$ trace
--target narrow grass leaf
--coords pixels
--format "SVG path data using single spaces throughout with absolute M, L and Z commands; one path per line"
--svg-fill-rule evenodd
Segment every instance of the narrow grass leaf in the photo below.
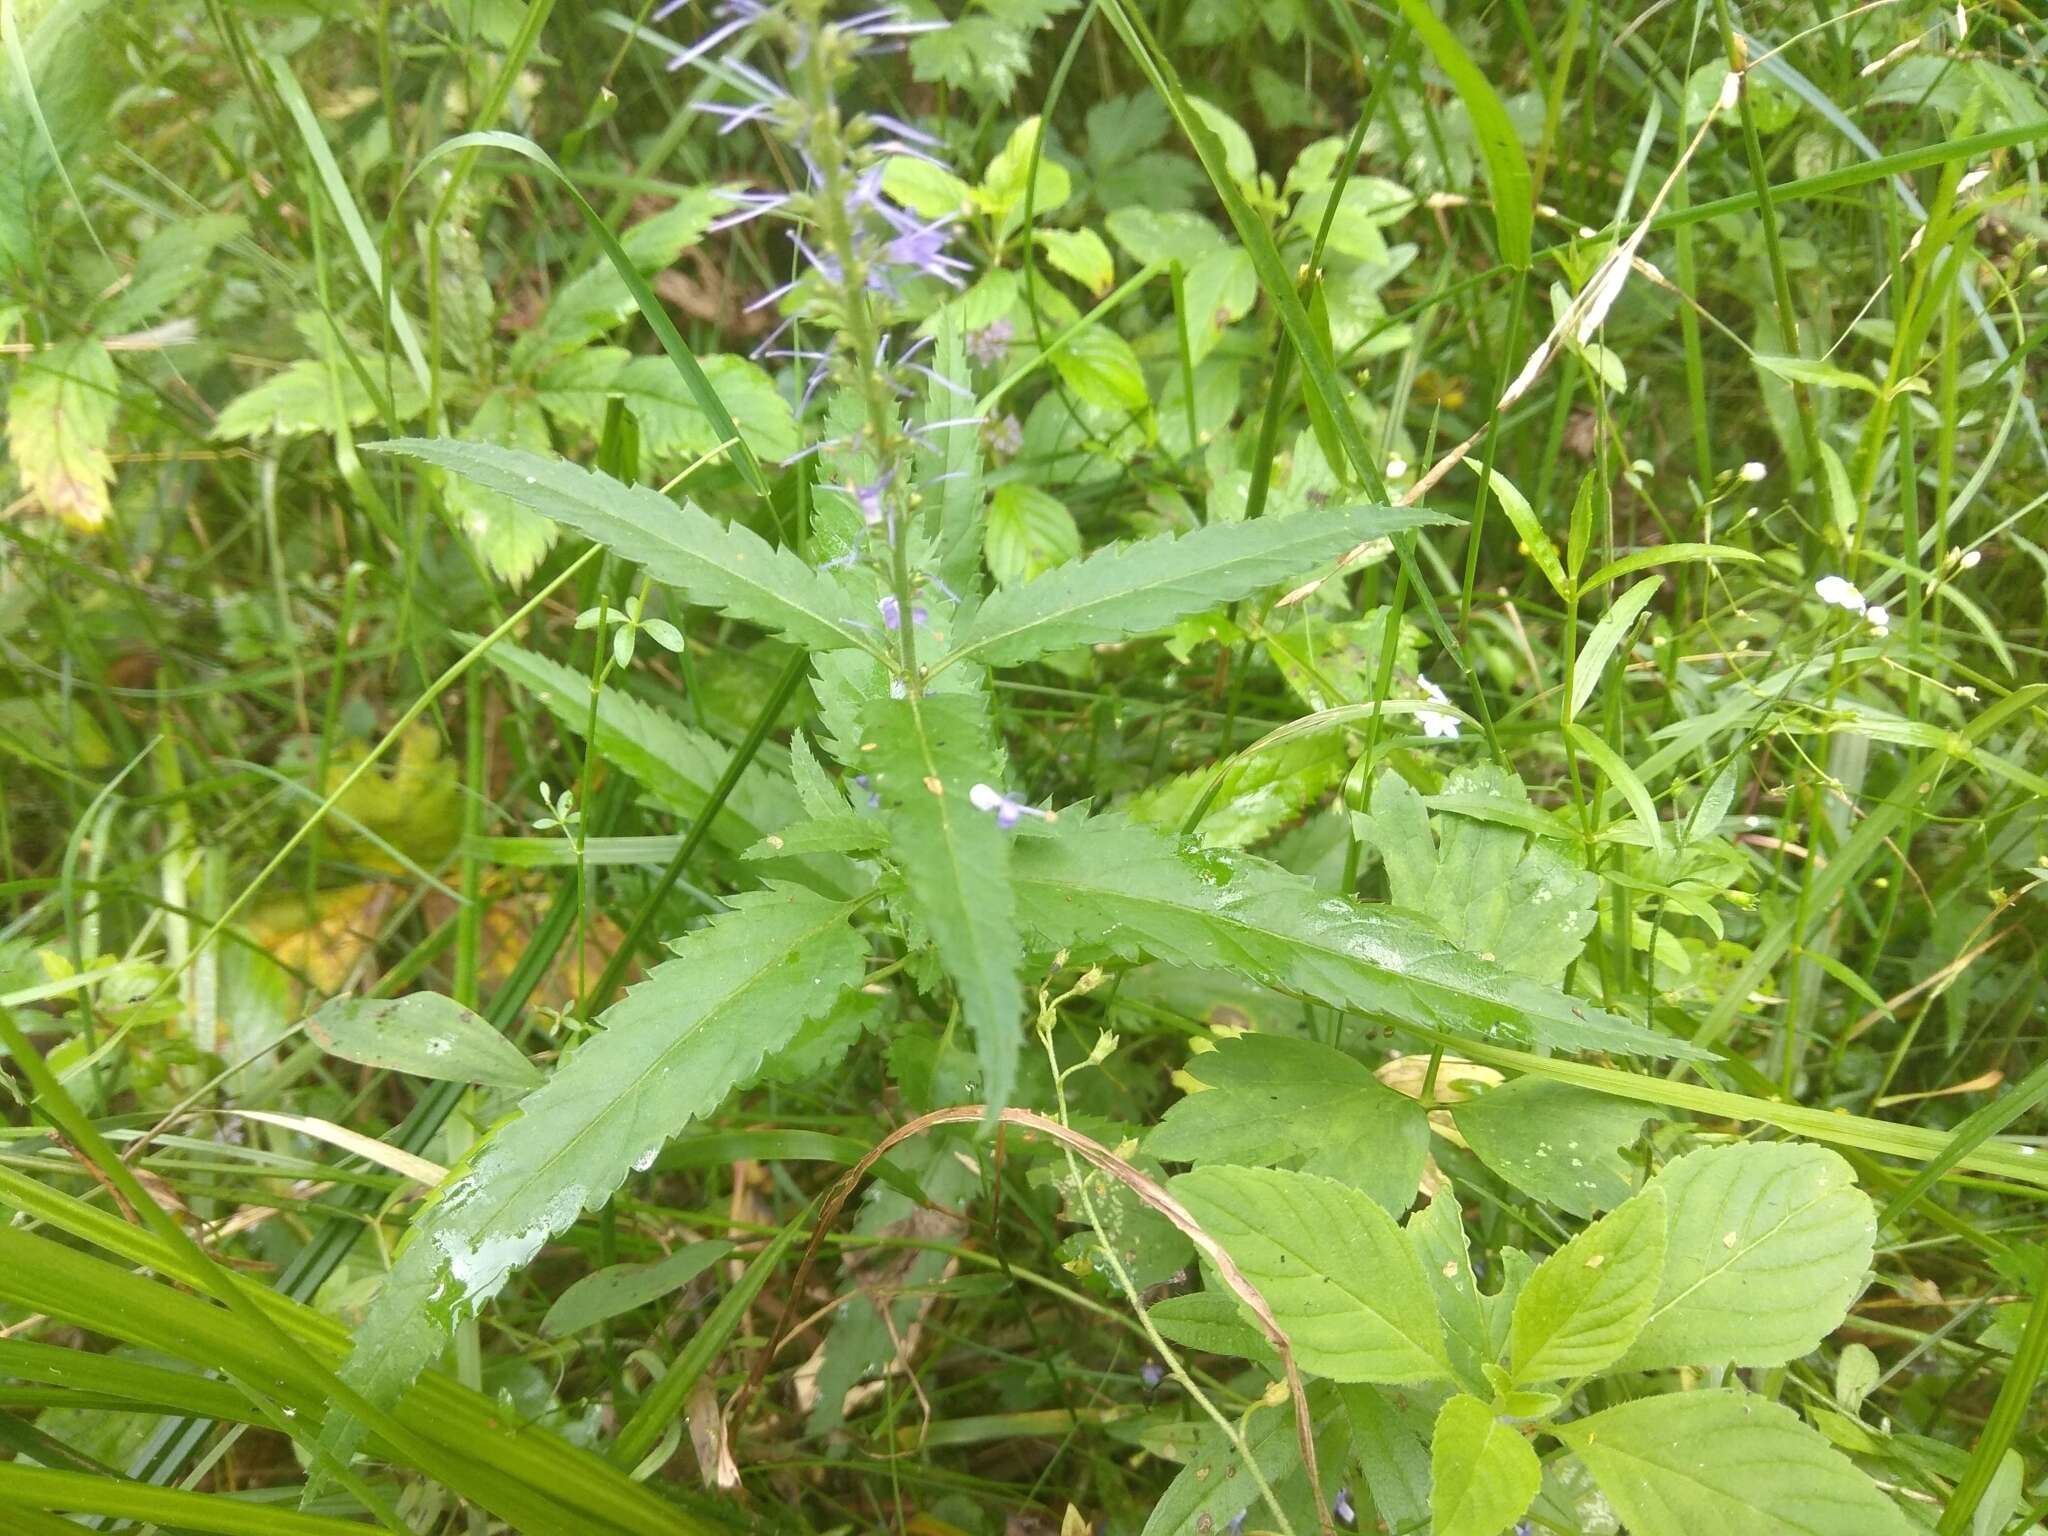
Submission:
M 1663 576 L 1650 576 L 1633 585 L 1616 600 L 1595 624 L 1579 652 L 1573 675 L 1573 687 L 1563 715 L 1567 724 L 1575 719 L 1598 685 L 1608 661 L 1621 641 L 1663 584 Z
M 1400 0 L 1401 15 L 1418 35 L 1451 82 L 1466 112 L 1481 153 L 1494 206 L 1497 242 L 1502 260 L 1511 267 L 1526 268 L 1531 262 L 1534 213 L 1533 178 L 1519 136 L 1496 89 L 1450 29 L 1430 8 L 1427 0 Z

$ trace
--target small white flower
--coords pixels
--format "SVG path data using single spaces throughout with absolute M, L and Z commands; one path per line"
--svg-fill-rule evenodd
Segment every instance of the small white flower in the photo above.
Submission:
M 1839 576 L 1828 575 L 1815 582 L 1815 593 L 1823 602 L 1859 615 L 1866 614 L 1867 602 L 1858 588 Z
M 1886 636 L 1889 629 L 1889 612 L 1881 605 L 1870 605 L 1865 612 L 1865 619 L 1880 638 Z
M 1740 480 L 1747 483 L 1759 483 L 1768 475 L 1768 467 L 1760 461 L 1746 461 L 1737 472 Z
M 1982 557 L 1981 550 L 1971 549 L 1962 554 L 1958 562 L 1962 569 L 1973 569 L 1981 563 Z
M 1970 172 L 1959 180 L 1955 190 L 1955 196 L 1960 199 L 1987 180 L 1991 174 L 1988 168 L 1981 167 Z
M 1407 461 L 1396 455 L 1388 460 L 1385 471 L 1385 478 L 1389 480 L 1398 480 L 1407 475 L 1409 468 Z
M 1456 716 L 1432 710 L 1419 710 L 1416 717 L 1423 730 L 1425 737 L 1431 739 L 1457 739 L 1460 733 L 1460 723 Z M 1450 702 L 1446 693 L 1425 676 L 1418 678 L 1420 688 L 1431 702 L 1447 706 Z
M 1736 73 L 1731 71 L 1724 77 L 1716 104 L 1716 111 L 1724 113 L 1732 110 L 1736 107 L 1741 87 L 1741 77 Z

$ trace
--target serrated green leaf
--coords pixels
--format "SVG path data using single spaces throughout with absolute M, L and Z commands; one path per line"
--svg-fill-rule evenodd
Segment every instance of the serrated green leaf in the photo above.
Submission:
M 1229 1292 L 1218 1290 L 1204 1290 L 1167 1296 L 1152 1304 L 1146 1311 L 1155 1328 L 1168 1340 L 1202 1352 L 1238 1356 L 1278 1369 L 1278 1356 L 1263 1333 L 1245 1315 Z
M 1139 264 L 1165 264 L 1178 260 L 1191 269 L 1196 262 L 1227 248 L 1225 239 L 1212 222 L 1196 213 L 1180 210 L 1160 210 L 1139 206 L 1124 206 L 1111 211 L 1103 223 L 1111 238 Z
M 1278 1170 L 1216 1166 L 1175 1177 L 1170 1186 L 1206 1233 L 1220 1244 L 1267 1303 L 1303 1369 L 1338 1381 L 1400 1383 L 1438 1381 L 1450 1372 L 1440 1320 L 1416 1255 L 1389 1213 L 1359 1190 L 1328 1178 Z
M 1188 320 L 1191 361 L 1199 365 L 1213 350 L 1225 331 L 1253 309 L 1258 292 L 1256 273 L 1248 254 L 1240 247 L 1232 245 L 1200 256 L 1187 267 L 1184 290 Z
M 1205 845 L 1221 848 L 1248 848 L 1292 820 L 1341 779 L 1351 762 L 1344 735 L 1334 731 L 1294 738 L 1235 758 L 1221 771 L 1204 767 L 1154 784 L 1123 807 L 1131 819 L 1170 831 L 1183 827 L 1192 813 L 1206 801 L 1198 828 Z
M 1668 1164 L 1651 1184 L 1665 1192 L 1669 1222 L 1664 1277 L 1644 1329 L 1621 1363 L 1628 1369 L 1648 1370 L 1685 1365 L 1780 1365 L 1811 1352 L 1840 1324 L 1865 1283 L 1875 1239 L 1875 1211 L 1844 1158 L 1824 1148 L 1787 1143 L 1743 1143 L 1699 1150 Z
M 454 1322 L 477 1311 L 555 1235 L 607 1200 L 629 1171 L 650 1161 L 663 1144 L 753 1076 L 767 1054 L 792 1038 L 805 1021 L 828 1011 L 864 971 L 865 944 L 847 921 L 855 907 L 780 884 L 731 899 L 732 911 L 671 946 L 675 954 L 602 1015 L 594 1032 L 564 1057 L 546 1083 L 482 1141 L 418 1219 L 369 1310 L 343 1375 L 373 1402 L 390 1403 L 440 1351 Z M 349 1444 L 349 1432 L 330 1422 L 329 1445 Z
M 1561 984 L 1593 925 L 1598 878 L 1570 862 L 1554 848 L 1514 826 L 1468 814 L 1441 812 L 1432 837 L 1427 806 L 1406 780 L 1389 769 L 1375 785 L 1371 811 L 1354 817 L 1363 841 L 1381 855 L 1394 905 L 1426 916 L 1463 949 L 1542 982 Z M 1496 805 L 1511 815 L 1530 809 L 1526 789 L 1517 776 L 1490 764 L 1454 770 L 1443 792 L 1477 810 Z
M 147 324 L 188 294 L 202 279 L 217 248 L 247 233 L 247 221 L 239 215 L 209 214 L 169 223 L 155 233 L 141 248 L 130 281 L 109 304 L 100 324 L 114 333 Z
M 1737 1390 L 1706 1390 L 1650 1396 L 1556 1427 L 1557 1436 L 1581 1458 L 1627 1528 L 1638 1536 L 1908 1536 L 1916 1528 L 1857 1467 L 1783 1406 Z
M 924 156 L 892 155 L 884 162 L 882 190 L 890 199 L 926 219 L 959 218 L 973 211 L 973 193 L 967 183 Z
M 525 369 L 541 358 L 576 348 L 615 328 L 635 312 L 636 300 L 611 260 L 591 266 L 560 285 L 538 324 L 522 336 L 513 350 L 514 368 Z M 648 275 L 674 264 L 682 253 L 701 238 L 708 226 L 731 202 L 719 189 L 701 188 L 686 192 L 676 203 L 623 231 L 618 243 L 636 271 Z
M 634 778 L 655 802 L 676 815 L 693 819 L 699 815 L 732 756 L 725 744 L 645 704 L 615 686 L 599 692 L 595 716 L 595 744 L 600 755 Z M 792 789 L 756 762 L 743 771 L 710 830 L 712 840 L 732 851 L 742 851 L 794 821 L 799 810 Z M 592 724 L 588 678 L 546 658 L 502 641 L 485 653 L 489 662 L 528 691 L 568 730 L 582 737 Z
M 1663 584 L 1662 576 L 1650 576 L 1634 584 L 1615 601 L 1594 625 L 1579 652 L 1574 667 L 1572 692 L 1567 702 L 1564 718 L 1567 722 L 1575 719 L 1602 679 L 1607 662 L 1617 646 Z
M 984 556 L 997 583 L 1004 588 L 1033 581 L 1055 568 L 1079 556 L 1082 538 L 1067 507 L 1051 494 L 1027 482 L 1013 481 L 998 487 L 991 499 L 983 535 Z
M 7 398 L 7 449 L 26 492 L 49 514 L 84 532 L 102 527 L 111 511 L 110 490 L 115 472 L 107 449 L 119 403 L 119 376 L 110 355 L 97 339 L 69 341 L 26 355 Z
M 559 536 L 555 524 L 510 498 L 459 476 L 449 481 L 444 494 L 448 510 L 471 539 L 490 570 L 502 580 L 517 586 L 528 578 Z M 529 393 L 498 390 L 487 396 L 460 435 L 465 441 L 492 443 L 545 454 L 552 440 L 538 402 Z
M 718 449 L 724 441 L 719 429 L 705 414 L 689 383 L 662 357 L 643 356 L 628 362 L 610 381 L 609 391 L 621 395 L 641 425 L 643 457 L 680 460 L 677 469 Z M 770 462 L 790 458 L 799 446 L 791 402 L 764 370 L 744 357 L 716 353 L 699 355 L 700 370 L 753 450 Z
M 1653 1185 L 1574 1237 L 1537 1267 L 1515 1302 L 1511 1326 L 1511 1374 L 1517 1384 L 1574 1379 L 1606 1369 L 1624 1354 L 1642 1329 L 1658 1291 L 1664 1268 L 1666 1213 L 1663 1191 Z
M 490 1022 L 449 997 L 423 991 L 397 998 L 339 997 L 331 1000 L 305 1020 L 306 1034 L 325 1051 L 348 1061 L 432 1079 L 522 1089 L 536 1088 L 543 1080 L 541 1072 Z
M 1219 1040 L 1214 1050 L 1192 1057 L 1186 1074 L 1204 1086 L 1173 1105 L 1145 1139 L 1146 1152 L 1169 1161 L 1295 1166 L 1358 1188 L 1396 1215 L 1412 1204 L 1427 1153 L 1428 1127 L 1419 1103 L 1382 1085 L 1367 1066 L 1345 1053 L 1316 1042 L 1261 1034 Z
M 1367 1523 L 1361 1508 L 1360 1529 L 1374 1529 L 1383 1522 L 1390 1533 L 1426 1531 L 1430 1517 L 1430 1461 L 1427 1441 L 1433 1422 L 1409 1394 L 1388 1392 L 1359 1383 L 1339 1389 L 1351 1427 L 1357 1466 L 1366 1483 L 1377 1522 Z
M 772 546 L 741 524 L 721 524 L 689 502 L 677 503 L 649 488 L 626 485 L 601 472 L 586 470 L 563 460 L 500 447 L 441 439 L 401 439 L 364 447 L 418 459 L 469 479 L 606 546 L 693 601 L 728 612 L 814 650 L 830 650 L 862 643 L 847 625 L 853 619 L 850 602 L 830 578 L 789 551 Z
M 546 1339 L 562 1338 L 669 1296 L 732 1251 L 732 1244 L 721 1239 L 689 1243 L 659 1261 L 613 1265 L 580 1278 L 557 1297 L 542 1320 L 539 1332 Z
M 1485 1385 L 1484 1367 L 1494 1363 L 1499 1352 L 1494 1343 L 1488 1298 L 1479 1293 L 1460 1205 L 1455 1190 L 1447 1185 L 1438 1189 L 1425 1206 L 1409 1215 L 1404 1230 L 1428 1280 L 1444 1324 L 1448 1356 L 1456 1379 L 1476 1390 Z
M 1021 954 L 1010 875 L 1012 834 L 999 827 L 992 814 L 976 808 L 969 797 L 978 783 L 1000 788 L 1001 772 L 984 697 L 959 692 L 875 700 L 864 718 L 864 744 L 872 744 L 870 778 L 889 823 L 891 852 L 931 934 L 941 964 L 954 984 L 982 1071 L 982 1101 L 994 1107 L 1007 1103 L 1022 1042 Z
M 1021 219 L 1029 190 L 1034 219 L 1041 219 L 1063 205 L 1071 194 L 1071 179 L 1065 168 L 1049 154 L 1039 153 L 1034 184 L 1027 186 L 1034 149 L 1040 133 L 1041 118 L 1033 115 L 1019 123 L 1002 149 L 989 164 L 980 187 L 973 194 L 979 208 L 994 218 L 1000 233 L 1008 233 Z
M 1235 971 L 1249 980 L 1341 1008 L 1562 1050 L 1607 1050 L 1646 1055 L 1697 1055 L 1694 1050 L 1557 991 L 1462 954 L 1433 932 L 1397 914 L 1334 897 L 1275 865 L 1248 855 L 1181 847 L 1165 835 L 1111 816 L 1086 821 L 1069 812 L 1053 836 L 1032 838 L 1018 845 L 1014 873 L 1021 914 L 1048 946 Z
M 1526 1436 L 1502 1421 L 1487 1403 L 1462 1393 L 1446 1402 L 1436 1420 L 1431 1448 L 1433 1536 L 1495 1536 L 1517 1520 L 1535 1497 L 1542 1483 L 1542 1467 Z
M 1750 357 L 1755 366 L 1784 381 L 1828 389 L 1846 389 L 1875 395 L 1880 392 L 1878 385 L 1865 375 L 1817 360 L 1789 355 L 1754 352 Z M 1726 74 L 1716 66 L 1717 73 Z
M 997 665 L 1016 664 L 1053 650 L 1101 643 L 1165 629 L 1182 618 L 1295 579 L 1364 538 L 1445 521 L 1440 515 L 1404 509 L 1362 506 L 1205 527 L 1176 538 L 1164 537 L 1115 545 L 988 598 L 959 633 L 954 655 Z
M 1646 1106 L 1531 1075 L 1511 1081 L 1452 1107 L 1453 1119 L 1476 1157 L 1516 1188 L 1580 1216 L 1587 1217 L 1627 1200 L 1633 1187 L 1628 1162 L 1617 1149 L 1633 1143 L 1653 1111 Z

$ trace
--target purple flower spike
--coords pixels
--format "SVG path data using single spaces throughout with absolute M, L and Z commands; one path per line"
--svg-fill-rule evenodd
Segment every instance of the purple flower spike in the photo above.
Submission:
M 965 338 L 966 350 L 974 362 L 985 367 L 997 366 L 1004 361 L 1014 336 L 1014 325 L 1008 318 L 999 318 L 986 327 L 970 331 Z

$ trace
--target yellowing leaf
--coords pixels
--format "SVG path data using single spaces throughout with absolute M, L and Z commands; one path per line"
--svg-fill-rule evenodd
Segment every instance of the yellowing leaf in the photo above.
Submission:
M 44 511 L 85 532 L 101 527 L 109 515 L 113 468 L 107 449 L 118 402 L 118 376 L 110 355 L 97 340 L 85 339 L 62 344 L 26 357 L 7 402 L 9 451 L 24 487 Z

